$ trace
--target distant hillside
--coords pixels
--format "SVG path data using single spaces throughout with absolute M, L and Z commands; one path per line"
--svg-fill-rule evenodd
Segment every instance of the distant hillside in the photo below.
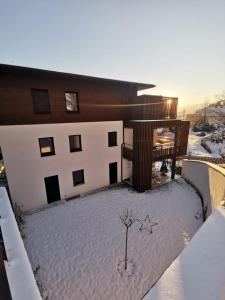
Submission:
M 217 101 L 217 102 L 210 104 L 205 108 L 206 107 L 196 110 L 197 115 L 198 114 L 205 115 L 205 110 L 207 116 L 215 115 L 222 116 L 224 115 L 225 117 L 225 101 Z

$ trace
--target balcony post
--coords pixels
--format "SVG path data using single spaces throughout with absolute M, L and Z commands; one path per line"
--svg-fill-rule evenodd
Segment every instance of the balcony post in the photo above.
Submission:
M 176 124 L 175 128 L 175 132 L 174 147 L 173 155 L 172 160 L 172 166 L 171 175 L 171 179 L 174 179 L 175 177 L 176 162 L 176 158 L 178 151 L 177 152 L 179 143 L 178 139 L 179 137 L 179 129 L 178 131 L 179 124 Z

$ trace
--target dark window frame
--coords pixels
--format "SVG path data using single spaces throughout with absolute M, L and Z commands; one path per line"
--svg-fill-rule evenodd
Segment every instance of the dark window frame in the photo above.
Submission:
M 79 100 L 79 95 L 77 91 L 66 90 L 65 92 L 64 90 L 64 95 L 66 108 L 66 112 L 69 113 L 80 113 Z M 66 93 L 76 94 L 77 104 L 77 110 L 71 110 L 73 111 L 67 110 L 67 106 Z
M 42 137 L 44 138 L 39 138 L 39 143 L 40 153 L 41 157 L 44 157 L 56 155 L 55 154 L 54 138 L 52 137 Z M 41 140 L 42 140 L 44 139 L 51 139 L 52 141 L 52 146 L 53 150 L 52 152 L 42 153 L 41 150 L 42 146 L 41 145 Z
M 79 152 L 82 151 L 81 136 L 82 135 L 79 134 L 75 135 L 69 135 L 69 143 L 70 151 L 71 153 L 75 152 Z M 75 137 L 73 136 L 78 136 L 79 137 L 79 141 L 80 147 L 79 148 L 75 148 L 71 149 L 70 138 L 71 137 Z
M 84 173 L 84 169 L 78 169 L 80 170 L 73 171 L 72 174 L 73 182 L 73 186 L 77 186 L 80 185 L 85 184 Z M 82 180 L 78 182 L 75 182 L 74 174 L 77 172 L 81 172 L 82 170 Z
M 108 132 L 108 147 L 114 147 L 118 146 L 117 135 L 117 131 L 110 131 L 112 132 Z M 116 143 L 114 144 L 110 143 L 110 134 L 116 134 Z
M 33 108 L 33 112 L 36 114 L 49 114 L 51 113 L 51 109 L 50 100 L 49 93 L 48 89 L 32 88 L 31 89 L 31 93 Z M 48 111 L 36 111 L 35 106 L 35 101 L 33 97 L 33 92 L 35 91 L 40 91 L 44 92 L 43 91 L 47 92 L 48 96 Z

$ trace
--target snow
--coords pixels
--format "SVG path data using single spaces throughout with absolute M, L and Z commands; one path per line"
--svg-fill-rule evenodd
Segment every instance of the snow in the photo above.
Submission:
M 42 299 L 39 292 L 30 263 L 28 259 L 26 251 L 15 219 L 8 197 L 7 193 L 5 188 L 0 187 L 0 224 L 5 247 L 6 252 L 7 256 L 7 261 L 4 262 L 8 281 L 12 298 L 14 300 L 40 300 Z
M 192 157 L 193 156 L 208 156 L 217 158 L 225 156 L 225 125 L 224 121 L 213 121 L 209 122 L 210 127 L 212 124 L 215 129 L 213 133 L 209 133 L 205 136 L 204 137 L 198 136 L 201 132 L 193 132 L 191 129 L 189 132 L 188 149 L 187 153 L 191 152 Z M 201 146 L 201 140 L 209 150 L 209 152 Z M 204 124 L 205 123 L 203 123 L 199 126 L 201 129 Z
M 208 141 L 206 138 L 205 143 L 212 153 L 214 157 L 221 157 L 221 155 L 225 156 L 225 140 L 222 140 L 224 141 L 219 143 L 213 142 L 209 139 Z
M 74 199 L 64 204 L 49 208 L 26 216 L 25 221 L 25 231 L 26 237 L 24 241 L 33 269 L 40 265 L 39 275 L 44 291 L 44 295 L 48 296 L 48 300 L 69 300 L 73 299 L 82 300 L 87 299 L 98 300 L 105 299 L 128 300 L 141 299 L 182 250 L 202 224 L 202 219 L 197 217 L 201 211 L 201 201 L 191 186 L 179 179 L 152 191 L 142 193 L 138 193 L 129 188 L 122 186 Z M 148 227 L 152 225 L 146 221 L 140 232 L 140 222 L 135 222 L 129 230 L 128 245 L 128 272 L 118 272 L 123 264 L 125 245 L 125 228 L 120 220 L 120 216 L 127 208 L 143 221 L 149 214 L 151 222 L 159 223 L 152 228 L 152 235 Z
M 201 145 L 201 140 L 206 137 L 202 137 L 197 135 L 197 134 L 190 130 L 189 134 L 188 143 L 188 148 L 187 153 L 189 154 L 191 151 L 191 155 L 194 156 L 204 156 L 213 157 L 214 155 L 209 153 L 209 152 L 204 149 Z
M 215 209 L 212 214 L 198 231 L 189 244 L 167 270 L 156 284 L 144 298 L 144 300 L 217 300 L 225 300 L 225 262 L 224 258 L 225 240 L 224 230 L 225 226 L 225 208 L 221 207 Z
M 223 126 L 219 125 L 217 131 L 216 131 L 204 139 L 204 142 L 206 146 L 210 151 L 212 153 L 220 157 L 221 156 L 225 156 L 225 132 L 224 123 Z

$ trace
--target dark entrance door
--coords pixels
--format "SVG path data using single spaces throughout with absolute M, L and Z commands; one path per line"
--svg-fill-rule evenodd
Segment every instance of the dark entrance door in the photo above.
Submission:
M 109 172 L 110 184 L 116 183 L 117 181 L 117 162 L 113 162 L 115 163 L 110 163 L 109 166 Z
M 50 203 L 61 199 L 60 194 L 59 184 L 58 177 L 57 175 L 53 176 L 47 177 L 43 180 L 45 180 L 45 184 L 47 197 L 48 203 Z

